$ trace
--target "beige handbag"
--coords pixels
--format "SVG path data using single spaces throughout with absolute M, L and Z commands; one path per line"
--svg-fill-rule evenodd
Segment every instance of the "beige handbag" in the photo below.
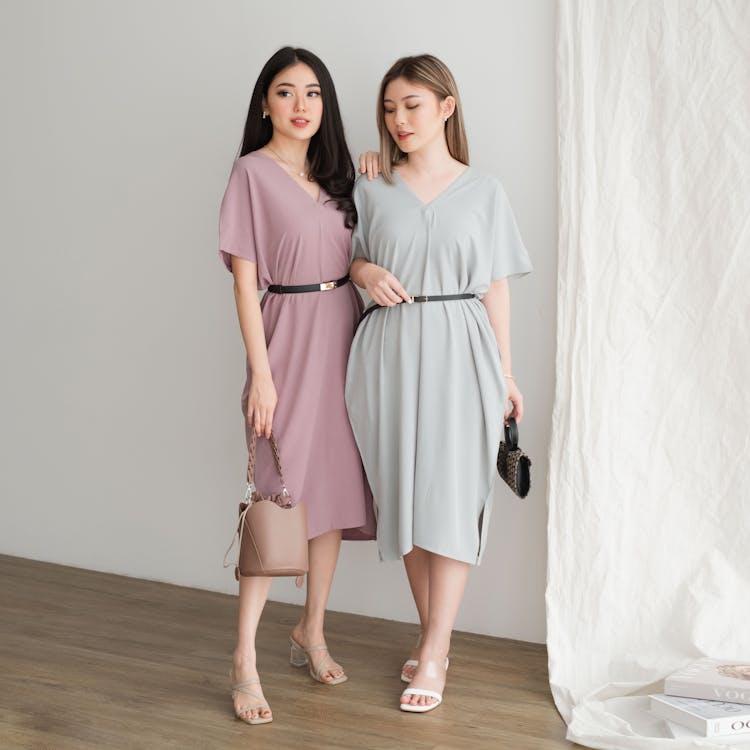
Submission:
M 295 504 L 287 489 L 281 467 L 279 450 L 273 433 L 269 440 L 276 468 L 279 475 L 282 493 L 266 497 L 257 491 L 254 480 L 255 468 L 256 435 L 252 430 L 247 471 L 247 488 L 244 501 L 239 506 L 239 523 L 231 544 L 225 556 L 224 565 L 228 567 L 226 560 L 235 542 L 239 540 L 239 560 L 235 568 L 235 576 L 239 581 L 239 576 L 300 576 L 308 571 L 308 543 L 305 505 L 301 501 Z

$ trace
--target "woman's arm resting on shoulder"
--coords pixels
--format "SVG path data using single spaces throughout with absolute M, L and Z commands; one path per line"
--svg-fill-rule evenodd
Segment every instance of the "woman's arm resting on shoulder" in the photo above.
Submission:
M 482 301 L 485 306 L 499 348 L 508 391 L 508 399 L 512 405 L 512 409 L 506 409 L 505 418 L 514 417 L 519 423 L 523 416 L 523 397 L 512 376 L 511 356 L 510 321 L 510 297 L 508 279 L 503 279 L 492 282 Z
M 404 289 L 398 279 L 387 270 L 362 258 L 357 258 L 352 263 L 350 269 L 350 277 L 359 287 L 365 289 L 374 302 L 382 306 L 393 306 L 402 302 L 411 302 L 411 297 Z
M 234 292 L 240 327 L 252 375 L 249 396 L 247 418 L 257 435 L 270 437 L 274 413 L 277 402 L 277 396 L 271 373 L 258 294 L 257 273 L 256 264 L 232 255 L 232 270 L 234 278 Z

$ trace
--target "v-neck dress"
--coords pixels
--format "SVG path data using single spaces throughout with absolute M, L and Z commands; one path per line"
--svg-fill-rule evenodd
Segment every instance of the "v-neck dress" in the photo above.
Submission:
M 484 550 L 507 392 L 498 346 L 482 298 L 492 281 L 524 274 L 533 269 L 502 186 L 497 179 L 468 168 L 432 202 L 425 205 L 396 173 L 394 184 L 359 179 L 354 192 L 359 219 L 353 238 L 353 254 L 390 270 L 411 295 L 475 293 L 478 299 L 405 304 L 378 309 L 363 320 L 355 335 L 350 354 L 346 387 L 347 408 L 374 497 L 379 552 L 382 560 L 395 560 L 410 552 L 414 546 L 460 561 L 479 564 Z
M 346 411 L 344 393 L 347 359 L 355 327 L 362 308 L 361 298 L 351 283 L 329 291 L 291 294 L 264 294 L 261 309 L 271 371 L 278 398 L 272 426 L 279 446 L 286 483 L 294 499 L 306 502 L 309 539 L 331 530 L 344 529 L 344 539 L 374 539 L 374 521 L 369 490 Z M 351 259 L 351 230 L 345 227 L 343 214 L 322 188 L 317 201 L 272 159 L 259 151 L 239 158 L 233 167 L 220 210 L 220 255 L 230 271 L 232 255 L 257 264 L 258 289 L 263 290 L 272 284 L 301 285 L 338 279 L 347 274 Z M 256 485 L 263 494 L 279 492 L 279 482 L 267 440 L 258 441 L 256 460 Z M 246 415 L 252 376 L 248 363 L 247 378 L 240 402 L 248 441 L 251 435 Z

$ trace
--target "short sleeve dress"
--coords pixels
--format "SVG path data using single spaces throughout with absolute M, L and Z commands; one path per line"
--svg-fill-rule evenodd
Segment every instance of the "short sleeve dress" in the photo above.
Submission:
M 361 322 L 351 347 L 346 386 L 347 408 L 374 497 L 379 552 L 382 560 L 396 560 L 417 547 L 475 565 L 481 561 L 488 525 L 507 391 L 497 343 L 481 298 L 494 280 L 525 274 L 533 269 L 500 181 L 468 167 L 441 195 L 425 205 L 395 173 L 394 184 L 359 179 L 354 192 L 359 219 L 354 235 L 354 256 L 364 258 L 391 271 L 411 295 L 475 293 L 478 299 L 406 304 L 374 311 Z
M 287 487 L 294 498 L 306 501 L 309 539 L 339 528 L 346 539 L 373 539 L 374 527 L 371 498 L 346 411 L 344 393 L 347 359 L 355 327 L 362 308 L 362 299 L 350 283 L 329 291 L 264 296 L 261 307 L 270 365 L 278 399 L 273 428 L 278 441 Z M 253 152 L 235 161 L 220 210 L 220 255 L 230 271 L 232 255 L 256 263 L 259 289 L 266 289 L 270 284 L 301 285 L 338 279 L 347 274 L 351 258 L 351 230 L 344 226 L 344 215 L 322 189 L 317 202 L 272 159 L 261 152 Z M 278 492 L 279 482 L 267 440 L 258 441 L 256 460 L 256 485 L 263 494 Z M 246 416 L 251 377 L 249 366 L 242 396 L 242 413 Z M 251 431 L 245 417 L 246 437 Z

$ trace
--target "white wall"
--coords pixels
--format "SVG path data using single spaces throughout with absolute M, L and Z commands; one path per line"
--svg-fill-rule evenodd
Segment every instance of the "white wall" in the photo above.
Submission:
M 233 574 L 220 568 L 243 482 L 244 446 L 238 400 L 243 379 L 243 356 L 228 276 L 216 257 L 217 209 L 240 136 L 252 85 L 265 59 L 284 43 L 309 47 L 327 61 L 336 82 L 352 152 L 375 146 L 374 100 L 380 76 L 397 56 L 428 51 L 447 61 L 457 78 L 465 105 L 473 164 L 503 179 L 537 271 L 514 286 L 514 370 L 525 393 L 528 412 L 521 441 L 534 458 L 534 490 L 523 504 L 500 488 L 485 563 L 474 571 L 458 625 L 462 629 L 535 641 L 544 640 L 545 484 L 553 380 L 556 237 L 553 4 L 549 0 L 381 3 L 288 0 L 281 4 L 197 1 L 5 0 L 2 11 L 0 49 L 5 114 L 2 123 L 0 317 L 2 332 L 0 483 L 0 552 L 222 591 L 235 591 Z M 400 564 L 380 565 L 373 544 L 345 544 L 330 608 L 406 620 L 415 619 Z M 272 597 L 287 601 L 302 600 L 287 580 L 275 584 Z

